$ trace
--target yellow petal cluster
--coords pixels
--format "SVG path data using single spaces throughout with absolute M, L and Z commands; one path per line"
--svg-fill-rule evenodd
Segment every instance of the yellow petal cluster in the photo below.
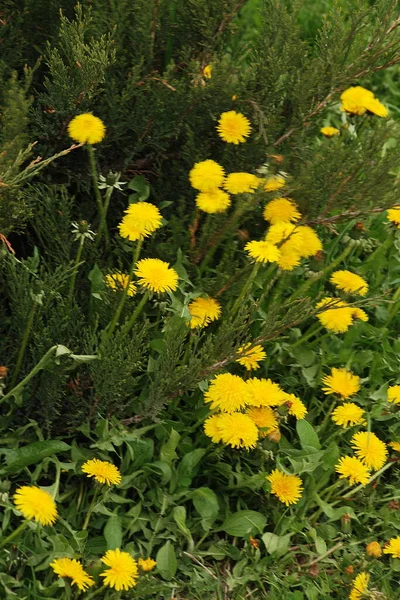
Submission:
M 266 354 L 262 346 L 258 344 L 252 347 L 251 348 L 251 343 L 248 343 L 238 348 L 238 352 L 241 356 L 235 361 L 244 366 L 247 370 L 251 370 L 259 368 L 259 362 L 263 361 L 266 357 Z
M 287 394 L 281 389 L 279 385 L 273 382 L 269 379 L 260 378 L 252 378 L 247 381 L 247 386 L 250 397 L 248 404 L 254 407 L 270 406 L 271 407 L 279 406 L 285 403 Z
M 298 397 L 293 394 L 285 394 L 286 399 L 285 404 L 288 408 L 288 413 L 291 415 L 296 417 L 296 419 L 304 419 L 308 411 L 306 407 L 302 401 Z
M 227 210 L 231 204 L 231 200 L 229 194 L 219 188 L 215 188 L 205 192 L 201 192 L 197 195 L 196 200 L 196 206 L 201 210 L 209 214 L 214 214 L 223 212 Z
M 400 558 L 400 536 L 399 536 L 395 538 L 391 538 L 388 543 L 384 546 L 383 553 L 385 554 L 389 554 L 394 558 Z
M 223 412 L 232 413 L 246 407 L 251 401 L 251 397 L 250 392 L 246 383 L 241 377 L 228 373 L 224 373 L 216 376 L 210 383 L 208 391 L 204 395 L 205 401 L 211 403 L 211 409 L 216 409 Z
M 326 386 L 321 388 L 326 395 L 333 394 L 339 395 L 342 399 L 346 399 L 356 394 L 359 390 L 361 386 L 360 381 L 360 377 L 345 369 L 332 368 L 330 375 L 323 377 L 322 382 Z
M 264 219 L 272 224 L 283 222 L 296 222 L 301 218 L 301 214 L 298 209 L 297 205 L 289 198 L 277 198 L 267 203 L 263 212 Z
M 113 484 L 118 485 L 121 481 L 121 475 L 119 470 L 116 466 L 109 462 L 96 459 L 92 459 L 85 462 L 82 466 L 82 472 L 86 474 L 89 477 L 94 477 L 95 480 L 101 484 L 106 484 L 109 486 Z
M 104 585 L 112 588 L 117 591 L 128 590 L 136 585 L 138 577 L 138 568 L 135 559 L 127 552 L 122 551 L 118 548 L 115 550 L 108 550 L 100 560 L 109 568 L 99 575 L 104 578 Z
M 339 128 L 338 130 L 337 128 L 330 126 L 325 126 L 320 129 L 320 132 L 327 137 L 330 138 L 340 134 Z
M 258 177 L 250 173 L 244 172 L 235 172 L 229 174 L 226 178 L 224 185 L 224 189 L 228 192 L 232 194 L 249 193 L 254 193 L 254 190 L 259 187 L 260 181 Z
M 354 449 L 356 455 L 369 469 L 376 470 L 380 469 L 385 464 L 388 452 L 386 444 L 379 439 L 373 432 L 357 432 L 352 438 L 350 442 Z
M 349 600 L 361 600 L 361 598 L 365 598 L 365 595 L 368 590 L 368 586 L 370 578 L 370 575 L 365 572 L 362 572 L 358 575 L 357 575 L 353 582 L 352 587 L 349 598 Z
M 278 262 L 280 259 L 281 253 L 277 246 L 274 245 L 267 241 L 254 241 L 247 242 L 245 249 L 248 253 L 250 257 L 254 258 L 256 262 L 264 263 L 271 262 Z
M 343 405 L 339 406 L 332 412 L 331 417 L 334 422 L 341 427 L 346 428 L 350 426 L 359 425 L 366 425 L 366 422 L 364 418 L 364 412 L 362 408 L 357 405 L 353 403 L 344 403 Z
M 209 192 L 222 186 L 225 176 L 225 172 L 222 166 L 215 161 L 208 158 L 207 160 L 196 163 L 189 173 L 189 179 L 193 188 L 203 192 Z
M 67 558 L 59 558 L 50 563 L 50 566 L 58 577 L 62 578 L 66 577 L 71 579 L 71 584 L 77 586 L 82 591 L 86 591 L 87 588 L 94 585 L 94 579 L 88 575 L 83 568 L 82 564 L 78 560 Z
M 260 436 L 263 437 L 267 436 L 271 431 L 277 430 L 279 425 L 277 417 L 274 411 L 271 407 L 266 406 L 264 407 L 255 408 L 253 407 L 248 409 L 246 413 L 252 420 L 260 430 Z
M 71 120 L 68 125 L 68 134 L 73 140 L 81 144 L 87 143 L 94 144 L 101 142 L 105 136 L 106 129 L 102 120 L 90 113 L 85 113 L 78 115 Z
M 205 298 L 197 298 L 188 305 L 188 308 L 191 318 L 189 322 L 189 326 L 191 329 L 208 326 L 211 322 L 219 318 L 221 314 L 221 306 L 219 302 L 212 298 L 209 297 Z
M 375 98 L 372 92 L 360 86 L 355 86 L 349 88 L 343 92 L 340 98 L 341 100 L 341 110 L 351 114 L 362 115 L 367 111 L 368 111 L 380 117 L 388 117 L 388 110 L 379 100 Z
M 150 236 L 156 230 L 162 226 L 162 217 L 157 207 L 151 203 L 143 202 L 137 202 L 129 205 L 121 222 L 118 226 L 121 237 L 129 239 L 131 241 L 142 240 L 146 237 Z
M 368 468 L 362 461 L 355 457 L 347 456 L 340 458 L 335 468 L 336 472 L 338 472 L 340 478 L 348 478 L 350 485 L 355 485 L 356 483 L 363 484 L 367 484 L 370 478 L 370 472 Z
M 257 442 L 259 433 L 256 425 L 252 419 L 246 414 L 235 412 L 228 414 L 221 414 L 218 424 L 222 442 L 234 448 L 241 448 L 250 449 L 255 447 Z
M 23 486 L 18 488 L 13 498 L 17 509 L 21 512 L 24 518 L 28 520 L 34 520 L 42 525 L 54 525 L 58 515 L 56 505 L 52 497 L 47 491 L 35 486 Z
M 379 558 L 382 554 L 382 550 L 380 545 L 378 541 L 373 541 L 366 545 L 366 554 L 375 558 Z
M 301 478 L 295 475 L 289 475 L 276 469 L 266 478 L 271 484 L 271 493 L 277 496 L 279 500 L 287 506 L 297 503 L 300 499 L 302 494 L 302 482 Z
M 221 114 L 218 122 L 217 129 L 218 135 L 224 142 L 229 143 L 237 144 L 245 142 L 247 137 L 250 135 L 251 129 L 250 121 L 242 114 L 235 111 L 229 111 Z
M 400 385 L 396 385 L 388 387 L 387 394 L 388 402 L 396 404 L 400 404 Z
M 280 175 L 275 175 L 269 177 L 265 180 L 264 191 L 269 192 L 275 191 L 280 189 L 285 186 L 285 178 Z
M 172 292 L 176 290 L 178 286 L 178 280 L 179 278 L 177 272 L 168 265 L 170 264 L 159 259 L 146 258 L 138 261 L 134 272 L 139 279 L 138 283 L 146 289 L 156 293 Z
M 138 565 L 142 571 L 147 572 L 151 571 L 152 570 L 156 567 L 157 563 L 157 562 L 150 558 L 145 559 L 139 558 L 138 561 Z
M 399 229 L 400 227 L 400 207 L 394 207 L 394 208 L 387 210 L 387 219 L 391 222 L 395 223 Z
M 330 278 L 330 282 L 337 288 L 347 293 L 357 294 L 361 296 L 365 296 L 368 291 L 368 285 L 366 281 L 360 276 L 349 271 L 345 270 L 341 270 L 333 273 Z
M 327 308 L 318 313 L 317 317 L 323 326 L 327 329 L 335 333 L 345 333 L 353 323 L 356 318 L 366 322 L 368 319 L 366 312 L 359 308 L 350 306 L 345 302 L 336 298 L 327 297 L 319 302 L 316 307 L 318 309 Z
M 127 295 L 131 297 L 135 294 L 136 290 L 136 286 L 130 281 L 129 275 L 120 273 L 114 273 L 112 274 L 106 274 L 105 279 L 106 285 L 111 289 L 116 292 L 118 291 L 122 291 L 128 287 Z
M 297 226 L 289 222 L 280 221 L 271 225 L 266 235 L 265 240 L 273 244 L 277 244 L 281 255 L 278 264 L 281 269 L 286 270 L 290 270 L 299 265 L 302 258 L 308 258 L 315 255 L 322 250 L 322 243 L 315 231 L 310 226 Z

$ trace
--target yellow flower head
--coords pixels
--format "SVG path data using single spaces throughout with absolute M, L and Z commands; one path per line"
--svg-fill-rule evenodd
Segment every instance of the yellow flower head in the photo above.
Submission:
M 400 227 L 400 207 L 394 207 L 396 208 L 388 209 L 387 212 L 387 219 L 392 222 L 396 224 L 399 229 Z
M 255 423 L 248 415 L 238 412 L 234 412 L 230 414 L 222 414 L 219 422 L 219 426 L 221 434 L 221 441 L 233 448 L 243 448 L 250 449 L 255 447 L 258 439 L 258 429 Z
M 224 183 L 224 187 L 226 191 L 232 194 L 249 193 L 254 193 L 254 190 L 258 188 L 260 181 L 258 177 L 250 173 L 244 172 L 235 172 L 228 175 Z
M 365 597 L 365 594 L 368 590 L 368 586 L 370 578 L 370 575 L 362 571 L 354 580 L 352 585 L 352 589 L 350 593 L 349 600 L 359 600 L 363 597 Z
M 340 458 L 335 468 L 336 472 L 338 472 L 340 478 L 348 478 L 350 485 L 354 485 L 357 483 L 363 484 L 367 484 L 370 478 L 370 473 L 368 467 L 356 457 L 345 456 Z
M 138 261 L 134 272 L 139 279 L 139 284 L 143 287 L 151 291 L 156 293 L 171 292 L 176 290 L 178 286 L 178 280 L 179 278 L 177 272 L 168 265 L 170 264 L 159 259 L 146 258 Z
M 301 218 L 301 214 L 298 210 L 297 206 L 290 198 L 277 198 L 272 200 L 265 206 L 263 214 L 265 220 L 273 224 L 281 222 L 296 222 Z
M 330 307 L 318 313 L 317 317 L 323 326 L 327 329 L 336 333 L 345 333 L 353 323 L 353 310 L 346 302 L 333 298 L 325 298 L 316 305 L 317 310 L 326 306 Z
M 110 569 L 108 569 L 99 575 L 104 578 L 104 585 L 113 588 L 117 591 L 128 590 L 136 585 L 138 576 L 138 569 L 136 561 L 128 552 L 124 552 L 119 549 L 114 550 L 108 550 L 101 560 Z
M 224 141 L 228 143 L 238 144 L 246 141 L 246 137 L 250 136 L 251 128 L 250 121 L 242 114 L 235 111 L 229 111 L 221 114 L 217 127 L 217 131 L 220 138 Z
M 187 306 L 191 316 L 189 323 L 190 328 L 205 327 L 209 325 L 213 321 L 218 319 L 221 314 L 221 306 L 219 302 L 213 298 L 207 297 L 209 298 L 196 298 Z
M 347 293 L 355 293 L 361 296 L 365 296 L 368 291 L 368 284 L 363 278 L 358 275 L 346 270 L 341 270 L 333 273 L 329 281 L 337 288 L 342 290 Z
M 276 469 L 266 478 L 271 484 L 271 493 L 277 496 L 279 500 L 287 506 L 297 503 L 301 497 L 302 493 L 302 482 L 301 478 L 295 475 L 288 475 Z
M 68 135 L 75 141 L 82 144 L 86 143 L 93 144 L 101 142 L 105 136 L 106 129 L 104 124 L 101 119 L 89 113 L 84 113 L 73 118 L 68 125 Z
M 393 558 L 400 558 L 400 536 L 399 536 L 395 538 L 391 538 L 388 543 L 384 546 L 383 553 L 385 554 L 389 554 L 393 556 Z
M 400 441 L 394 441 L 389 443 L 389 446 L 393 448 L 394 451 L 399 452 L 400 452 Z
M 17 508 L 22 514 L 25 519 L 30 520 L 34 520 L 42 525 L 52 525 L 56 520 L 58 515 L 56 505 L 52 497 L 47 491 L 35 486 L 23 486 L 18 489 L 14 495 L 14 502 Z
M 208 192 L 214 190 L 222 185 L 224 180 L 225 174 L 223 167 L 216 162 L 210 159 L 196 163 L 189 173 L 189 179 L 193 188 L 203 192 Z
M 216 375 L 210 383 L 208 391 L 204 394 L 205 402 L 211 402 L 211 409 L 217 409 L 223 412 L 230 413 L 234 412 L 243 408 L 250 403 L 251 397 L 247 384 L 241 377 L 227 373 Z
M 296 228 L 295 234 L 299 239 L 298 243 L 300 256 L 303 258 L 308 258 L 315 255 L 323 249 L 322 243 L 317 234 L 311 227 L 302 225 Z
M 333 394 L 338 394 L 341 398 L 346 399 L 356 394 L 360 388 L 360 377 L 345 369 L 332 368 L 331 375 L 325 376 L 321 381 L 326 385 L 322 389 L 326 395 Z
M 157 207 L 150 203 L 144 202 L 138 202 L 129 205 L 121 222 L 118 226 L 121 236 L 130 240 L 131 241 L 135 241 L 149 236 L 162 225 L 162 217 Z
M 150 558 L 145 559 L 139 558 L 138 561 L 138 565 L 142 571 L 147 572 L 152 570 L 156 567 L 157 563 L 156 561 L 155 561 Z
M 352 307 L 352 315 L 353 319 L 358 319 L 362 321 L 366 322 L 368 321 L 368 317 L 367 313 L 363 310 L 357 307 Z
M 279 248 L 280 253 L 280 257 L 278 263 L 279 268 L 285 271 L 291 271 L 300 264 L 301 260 L 301 256 L 294 246 L 291 242 L 291 240 L 287 241 L 289 242 L 284 242 Z
M 250 408 L 245 412 L 252 420 L 261 431 L 259 432 L 261 437 L 267 436 L 271 431 L 275 431 L 278 427 L 278 421 L 275 413 L 271 407 L 265 406 L 265 407 L 254 408 Z
M 365 413 L 362 408 L 353 403 L 345 403 L 341 406 L 339 406 L 332 412 L 331 417 L 334 422 L 341 427 L 346 428 L 350 426 L 359 425 L 365 425 L 366 423 L 365 419 L 363 418 Z
M 89 477 L 94 477 L 99 483 L 103 484 L 107 484 L 109 486 L 113 484 L 119 484 L 121 481 L 121 475 L 119 470 L 116 466 L 109 462 L 96 459 L 92 459 L 85 462 L 82 466 L 82 472 L 86 474 Z
M 398 404 L 400 404 L 400 385 L 389 386 L 387 392 L 387 396 L 388 402 Z
M 366 545 L 366 554 L 375 558 L 379 558 L 382 554 L 382 550 L 380 545 L 378 541 L 373 541 Z
M 270 226 L 266 235 L 265 240 L 273 244 L 279 244 L 283 242 L 296 240 L 296 244 L 295 249 L 300 250 L 301 243 L 293 234 L 298 228 L 294 224 L 287 222 L 279 222 Z
M 297 255 L 298 259 L 303 258 L 308 258 L 316 254 L 323 249 L 321 241 L 315 231 L 310 226 L 297 226 L 288 222 L 277 222 L 272 224 L 267 233 L 265 239 L 273 244 L 279 244 L 284 242 L 279 248 L 282 254 L 291 255 Z
M 281 253 L 277 246 L 274 245 L 267 241 L 260 240 L 262 241 L 251 241 L 246 244 L 245 249 L 251 257 L 255 259 L 256 262 L 264 263 L 269 262 L 276 262 L 281 258 Z
M 250 394 L 250 398 L 249 405 L 255 407 L 269 406 L 271 407 L 283 405 L 287 400 L 287 394 L 281 389 L 279 385 L 273 382 L 269 379 L 264 379 L 252 378 L 247 381 L 247 387 Z
M 372 92 L 360 86 L 356 86 L 349 88 L 343 92 L 340 98 L 342 103 L 341 106 L 341 110 L 353 114 L 362 115 L 366 112 L 367 108 L 367 104 L 371 102 L 375 98 Z
M 129 277 L 127 274 L 117 273 L 112 274 L 106 274 L 105 279 L 106 285 L 114 291 L 122 291 L 129 285 L 128 291 L 127 295 L 131 297 L 135 294 L 136 290 L 136 286 L 131 282 L 129 282 Z
M 217 414 L 209 417 L 204 423 L 204 431 L 207 436 L 210 437 L 213 443 L 219 443 L 222 439 L 221 428 L 220 424 L 222 419 L 224 415 L 222 414 Z
M 340 132 L 337 128 L 329 126 L 325 126 L 320 129 L 320 132 L 327 137 L 330 138 L 340 134 Z
M 266 354 L 261 345 L 256 345 L 251 348 L 251 343 L 248 343 L 238 348 L 238 353 L 241 353 L 241 356 L 235 361 L 243 366 L 248 370 L 256 369 L 259 368 L 259 362 L 263 361 L 266 357 Z
M 50 566 L 59 578 L 67 577 L 71 579 L 71 584 L 76 586 L 82 591 L 86 591 L 87 588 L 95 584 L 93 578 L 88 575 L 83 568 L 82 564 L 76 560 L 68 558 L 59 558 L 50 563 Z
M 387 117 L 389 113 L 387 107 L 377 99 L 373 97 L 373 99 L 368 101 L 366 105 L 367 110 L 372 113 L 380 117 L 385 118 Z
M 269 192 L 278 190 L 285 186 L 285 180 L 282 176 L 278 175 L 274 175 L 267 178 L 264 187 L 264 191 Z
M 218 188 L 205 192 L 201 192 L 197 195 L 196 200 L 196 206 L 201 210 L 209 214 L 221 213 L 227 210 L 231 204 L 231 200 L 229 194 Z
M 285 403 L 288 409 L 289 414 L 296 417 L 296 419 L 304 419 L 308 411 L 307 411 L 306 407 L 303 403 L 298 397 L 293 394 L 285 394 L 286 399 Z
M 378 470 L 385 464 L 388 452 L 386 444 L 379 439 L 373 432 L 358 432 L 353 437 L 350 442 L 355 450 L 355 453 L 362 462 L 369 468 L 373 470 Z
M 213 68 L 211 64 L 209 64 L 205 66 L 202 71 L 203 74 L 206 79 L 211 79 L 212 75 L 212 70 Z

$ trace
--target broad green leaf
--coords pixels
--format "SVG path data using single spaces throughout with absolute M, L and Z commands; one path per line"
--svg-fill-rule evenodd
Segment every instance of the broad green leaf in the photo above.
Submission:
M 219 506 L 217 496 L 210 488 L 204 487 L 195 490 L 192 495 L 192 500 L 195 508 L 202 518 L 202 524 L 205 529 L 210 529 L 212 524 L 218 516 L 219 510 Z
M 169 440 L 162 445 L 160 452 L 160 460 L 170 465 L 171 465 L 174 460 L 178 458 L 177 454 L 176 454 L 175 450 L 179 442 L 181 436 L 176 430 L 172 429 L 170 435 Z
M 329 519 L 333 519 L 335 515 L 335 511 L 331 505 L 330 505 L 321 499 L 317 493 L 314 493 L 314 497 L 317 503 L 320 507 L 324 513 Z
M 296 427 L 297 433 L 299 437 L 302 448 L 305 449 L 309 447 L 319 450 L 321 447 L 318 436 L 311 424 L 307 421 L 303 419 L 296 421 Z
M 200 462 L 206 451 L 202 448 L 198 448 L 189 453 L 185 454 L 179 465 L 177 470 L 178 474 L 178 481 L 180 487 L 188 487 L 190 484 L 193 478 L 197 473 L 197 468 Z
M 121 520 L 118 515 L 112 515 L 108 520 L 105 526 L 104 531 L 104 535 L 107 545 L 107 550 L 114 550 L 117 548 L 121 548 L 122 544 L 122 537 L 123 539 Z
M 38 441 L 23 447 L 11 450 L 1 450 L 5 455 L 6 466 L 4 472 L 8 474 L 13 473 L 17 473 L 27 466 L 38 463 L 43 459 L 52 455 L 69 450 L 71 446 L 60 440 L 49 440 L 45 441 Z
M 288 550 L 290 542 L 290 539 L 293 534 L 287 534 L 283 536 L 279 536 L 270 532 L 266 532 L 262 537 L 264 543 L 269 554 L 274 554 L 278 557 L 284 555 Z
M 266 516 L 256 511 L 250 510 L 242 510 L 228 516 L 224 522 L 220 529 L 233 536 L 241 537 L 245 537 L 248 535 L 262 532 L 266 522 Z
M 154 443 L 152 439 L 139 439 L 134 439 L 128 442 L 129 446 L 133 449 L 134 455 L 133 464 L 131 468 L 136 468 L 140 467 L 144 464 L 150 462 L 153 456 L 154 448 Z
M 170 581 L 175 576 L 177 569 L 177 561 L 174 548 L 169 540 L 158 550 L 156 557 L 157 567 L 157 571 L 160 573 L 161 577 L 167 581 Z
M 173 517 L 179 529 L 188 539 L 192 539 L 191 533 L 186 524 L 186 508 L 183 506 L 175 506 L 172 512 Z
M 150 194 L 150 187 L 146 180 L 143 176 L 135 176 L 128 184 L 128 188 L 135 191 L 136 193 L 129 196 L 129 202 L 132 203 L 140 201 L 146 201 Z

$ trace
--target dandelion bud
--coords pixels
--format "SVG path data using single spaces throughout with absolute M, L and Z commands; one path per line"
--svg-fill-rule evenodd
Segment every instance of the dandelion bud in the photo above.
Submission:
M 350 533 L 351 531 L 351 516 L 347 513 L 343 515 L 341 519 L 342 531 L 344 533 Z
M 379 558 L 382 554 L 382 550 L 380 544 L 376 541 L 374 541 L 369 543 L 366 547 L 366 553 L 367 555 L 375 558 Z
M 267 436 L 269 440 L 275 443 L 277 443 L 280 441 L 281 437 L 281 433 L 279 429 L 274 429 L 274 430 L 270 432 Z
M 351 575 L 352 575 L 354 571 L 354 567 L 351 565 L 349 565 L 345 570 L 346 574 Z
M 2 379 L 6 377 L 8 372 L 8 368 L 5 366 L 0 366 L 0 379 Z

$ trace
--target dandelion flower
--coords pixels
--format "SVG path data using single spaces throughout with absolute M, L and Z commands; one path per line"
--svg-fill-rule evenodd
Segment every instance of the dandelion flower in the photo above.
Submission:
M 297 228 L 294 224 L 287 222 L 277 222 L 269 227 L 268 231 L 266 235 L 265 240 L 275 245 L 281 243 L 290 239 L 292 240 L 292 235 Z M 301 244 L 299 240 L 295 240 L 299 242 L 296 246 L 296 249 L 300 249 Z
M 272 200 L 265 206 L 263 214 L 265 220 L 273 224 L 280 222 L 293 222 L 297 221 L 301 218 L 301 214 L 298 210 L 297 206 L 290 198 L 277 198 Z
M 307 411 L 306 407 L 302 401 L 298 397 L 293 394 L 285 394 L 286 399 L 285 403 L 288 408 L 289 414 L 296 417 L 296 419 L 304 419 L 308 411 Z
M 360 383 L 360 377 L 345 369 L 332 368 L 331 375 L 323 377 L 322 382 L 326 385 L 322 389 L 326 395 L 333 394 L 338 394 L 341 398 L 346 399 L 356 394 L 359 390 L 361 386 Z
M 288 242 L 284 242 L 279 248 L 280 253 L 280 257 L 278 263 L 279 268 L 285 271 L 291 271 L 301 263 L 301 257 L 297 250 Z
M 150 558 L 145 559 L 139 558 L 138 561 L 138 565 L 142 571 L 147 572 L 152 570 L 156 567 L 157 563 L 157 562 Z
M 336 128 L 331 126 L 321 127 L 320 131 L 322 134 L 329 138 L 339 135 L 340 131 Z
M 176 290 L 178 286 L 178 275 L 176 271 L 168 265 L 170 264 L 159 259 L 146 258 L 138 261 L 134 272 L 139 279 L 139 284 L 143 287 L 151 291 L 156 293 L 171 292 Z
M 347 293 L 356 293 L 361 296 L 365 296 L 368 291 L 368 285 L 366 281 L 358 275 L 346 270 L 341 270 L 333 273 L 329 281 L 337 288 L 342 290 Z
M 229 111 L 221 114 L 218 122 L 217 129 L 218 134 L 223 141 L 229 143 L 238 144 L 246 141 L 246 137 L 250 136 L 251 128 L 250 121 L 242 114 L 235 111 Z
M 285 186 L 285 180 L 282 176 L 278 175 L 273 175 L 275 176 L 271 176 L 266 179 L 264 187 L 264 191 L 269 192 L 278 190 Z
M 366 545 L 366 554 L 375 558 L 379 558 L 382 554 L 382 550 L 380 545 L 378 541 L 373 541 Z
M 47 491 L 35 486 L 23 486 L 18 489 L 14 495 L 14 502 L 17 508 L 22 514 L 25 519 L 30 520 L 34 520 L 42 525 L 53 525 L 56 520 L 58 515 L 56 505 L 52 497 Z
M 251 257 L 255 259 L 256 262 L 264 263 L 269 262 L 276 262 L 281 258 L 281 253 L 277 246 L 274 245 L 267 241 L 260 240 L 262 241 L 251 241 L 246 244 L 245 249 Z
M 231 200 L 229 194 L 218 188 L 205 192 L 201 192 L 197 195 L 196 200 L 196 206 L 201 210 L 209 214 L 221 213 L 227 210 L 231 204 Z
M 202 71 L 203 75 L 206 79 L 211 79 L 212 75 L 212 70 L 213 68 L 211 64 L 209 64 L 205 66 Z
M 252 343 L 248 343 L 238 348 L 238 353 L 241 353 L 241 356 L 235 361 L 243 366 L 248 370 L 257 369 L 260 367 L 259 362 L 263 361 L 266 357 L 266 354 L 262 346 L 258 344 L 250 348 L 251 344 Z
M 318 313 L 317 317 L 323 326 L 327 329 L 336 333 L 345 333 L 353 323 L 353 310 L 346 302 L 333 298 L 325 298 L 319 302 L 316 306 L 317 309 L 322 309 L 325 305 L 330 307 Z
M 387 394 L 387 398 L 390 403 L 400 404 L 400 385 L 394 385 L 396 386 L 392 386 L 388 387 Z
M 210 159 L 196 163 L 189 173 L 189 179 L 192 187 L 202 192 L 208 192 L 214 190 L 222 185 L 225 175 L 223 167 L 216 162 Z
M 296 228 L 295 235 L 298 239 L 297 245 L 299 253 L 302 258 L 308 258 L 315 255 L 323 249 L 322 243 L 317 234 L 311 227 L 302 225 Z
M 332 412 L 331 417 L 334 422 L 341 427 L 346 428 L 350 426 L 359 425 L 365 425 L 366 423 L 365 419 L 363 418 L 365 413 L 362 408 L 353 403 L 344 403 L 343 405 L 339 406 Z
M 101 560 L 110 569 L 108 569 L 99 575 L 104 578 L 104 585 L 113 588 L 117 591 L 128 590 L 136 585 L 138 576 L 138 569 L 136 561 L 128 552 L 124 552 L 119 549 L 114 550 L 108 550 Z
M 388 452 L 386 444 L 379 439 L 373 432 L 358 432 L 353 437 L 350 442 L 355 450 L 355 453 L 362 462 L 369 468 L 373 470 L 379 470 L 385 463 Z
M 380 117 L 385 118 L 387 117 L 389 113 L 387 107 L 381 102 L 376 98 L 372 98 L 374 99 L 368 101 L 366 105 L 367 110 L 372 113 Z
M 207 436 L 210 437 L 213 443 L 218 443 L 222 440 L 221 429 L 220 423 L 223 416 L 222 414 L 218 414 L 208 417 L 204 423 L 204 431 Z
M 393 448 L 396 452 L 400 452 L 400 442 L 398 441 L 394 441 L 389 443 L 389 446 Z
M 207 297 L 209 298 L 197 298 L 188 305 L 188 309 L 191 316 L 189 323 L 190 328 L 206 327 L 213 321 L 218 319 L 221 314 L 221 306 L 219 302 L 213 298 Z
M 341 110 L 353 114 L 362 115 L 367 111 L 366 105 L 374 99 L 374 94 L 370 91 L 360 86 L 357 86 L 349 88 L 342 93 L 340 98 L 342 103 L 341 106 Z
M 335 468 L 336 472 L 338 472 L 340 478 L 348 478 L 351 486 L 357 483 L 363 484 L 367 484 L 370 478 L 370 473 L 368 467 L 356 457 L 345 456 L 340 458 Z
M 211 409 L 217 409 L 224 412 L 231 413 L 241 409 L 250 403 L 251 397 L 247 384 L 241 377 L 227 373 L 216 375 L 216 377 L 210 382 L 209 390 L 204 394 L 205 402 L 211 402 Z
M 221 441 L 233 448 L 243 448 L 250 449 L 255 447 L 257 442 L 259 433 L 256 425 L 252 419 L 248 415 L 237 412 L 222 415 L 219 424 L 221 435 Z
M 136 286 L 131 282 L 129 281 L 129 277 L 127 274 L 117 273 L 112 274 L 106 274 L 105 279 L 106 285 L 114 291 L 122 291 L 129 286 L 128 290 L 127 295 L 131 297 L 135 294 L 136 290 Z
M 387 545 L 384 546 L 383 551 L 384 554 L 390 554 L 395 558 L 400 558 L 400 536 L 398 536 L 398 537 L 390 539 Z
M 351 307 L 351 311 L 353 319 L 358 319 L 362 321 L 366 322 L 368 321 L 368 317 L 367 313 L 363 310 L 357 307 Z
M 138 202 L 129 205 L 121 222 L 118 226 L 121 236 L 130 240 L 131 241 L 135 241 L 149 236 L 162 225 L 162 217 L 157 207 L 151 203 L 143 202 Z
M 302 494 L 302 482 L 301 478 L 295 475 L 289 475 L 282 472 L 276 469 L 266 478 L 271 484 L 271 493 L 279 498 L 279 500 L 287 506 L 297 503 L 300 499 Z
M 245 172 L 236 172 L 230 174 L 227 176 L 223 186 L 226 191 L 232 194 L 249 193 L 254 193 L 254 190 L 258 188 L 260 182 L 258 177 L 252 174 Z
M 105 136 L 106 129 L 104 124 L 101 119 L 89 113 L 83 113 L 73 118 L 68 125 L 68 135 L 75 141 L 82 144 L 86 143 L 93 144 L 101 142 Z
M 361 600 L 362 597 L 365 597 L 365 594 L 368 590 L 368 586 L 370 578 L 370 575 L 362 571 L 359 575 L 357 575 L 353 582 L 352 587 L 349 598 L 349 600 Z
M 392 222 L 396 224 L 399 229 L 400 227 L 400 207 L 395 207 L 387 210 L 387 219 Z
M 59 558 L 50 563 L 50 566 L 59 578 L 67 577 L 71 579 L 72 585 L 76 585 L 82 591 L 86 591 L 87 588 L 95 584 L 93 578 L 88 575 L 83 568 L 82 564 L 76 560 L 68 558 Z
M 267 436 L 271 431 L 278 429 L 278 421 L 275 413 L 271 407 L 266 406 L 266 407 L 253 408 L 249 408 L 246 413 L 252 420 L 260 430 L 260 436 L 263 437 Z
M 271 406 L 269 407 L 279 406 L 285 403 L 287 399 L 286 394 L 280 387 L 280 386 L 269 379 L 264 379 L 252 378 L 246 381 L 250 397 L 249 405 L 254 407 Z
M 106 484 L 109 486 L 113 484 L 119 484 L 121 481 L 121 475 L 119 470 L 116 466 L 109 462 L 96 459 L 92 459 L 85 462 L 82 466 L 82 472 L 86 474 L 89 477 L 93 477 L 101 484 Z

